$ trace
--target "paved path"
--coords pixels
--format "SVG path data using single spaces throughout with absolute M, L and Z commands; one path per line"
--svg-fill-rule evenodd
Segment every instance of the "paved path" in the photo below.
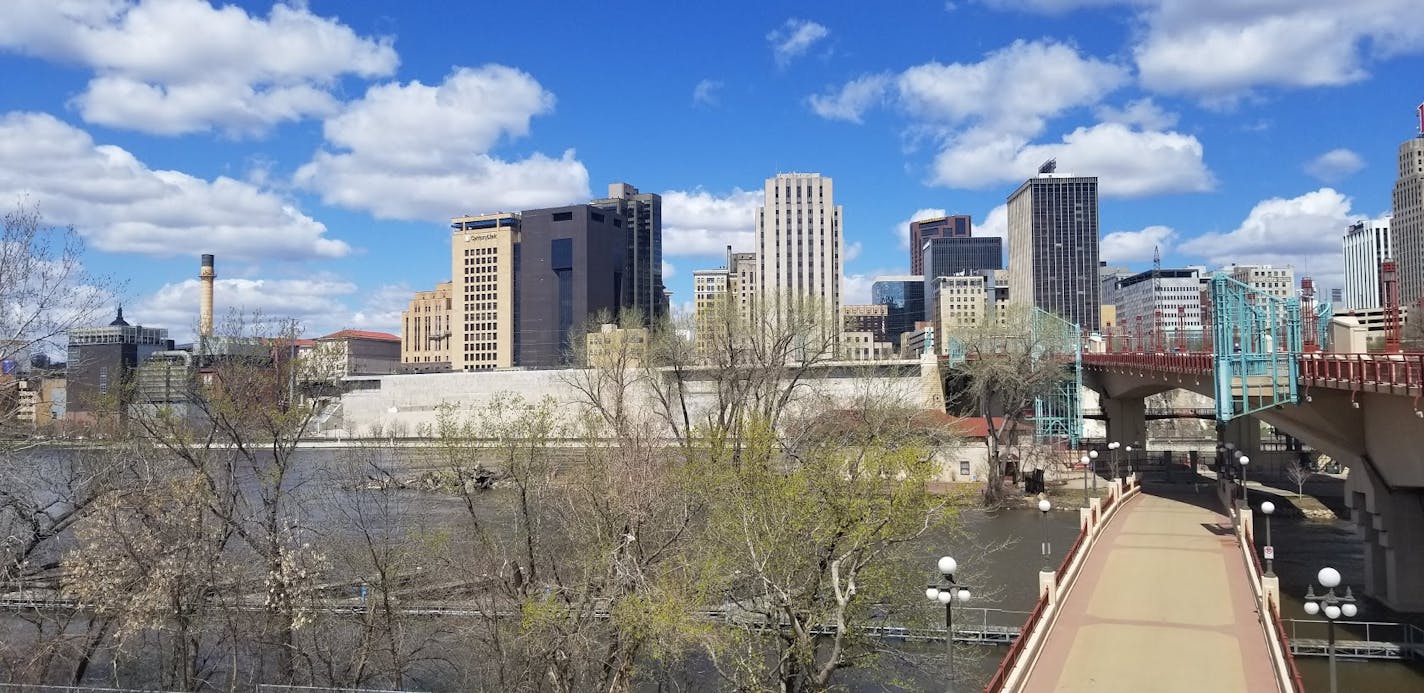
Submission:
M 1246 568 L 1234 543 L 1229 519 L 1212 509 L 1214 488 L 1204 485 L 1198 495 L 1189 488 L 1177 496 L 1139 494 L 1125 505 L 1105 528 L 1064 603 L 1046 645 L 1029 676 L 1025 691 L 1123 691 L 1184 692 L 1275 691 L 1276 687 Z

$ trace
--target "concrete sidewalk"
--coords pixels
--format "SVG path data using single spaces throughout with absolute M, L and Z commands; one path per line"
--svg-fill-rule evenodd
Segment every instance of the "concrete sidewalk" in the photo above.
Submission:
M 1212 509 L 1215 490 L 1205 484 L 1197 495 L 1188 486 L 1179 496 L 1140 495 L 1128 501 L 1101 534 L 1079 576 L 1063 603 L 1050 637 L 1028 677 L 1024 691 L 1180 691 L 1185 692 L 1276 691 L 1270 659 L 1247 572 L 1233 538 L 1230 519 Z

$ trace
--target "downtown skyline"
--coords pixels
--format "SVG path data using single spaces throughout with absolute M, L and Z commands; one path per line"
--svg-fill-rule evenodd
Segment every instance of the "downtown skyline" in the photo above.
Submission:
M 0 37 L 0 63 L 10 87 L 0 99 L 0 195 L 8 207 L 25 195 L 55 224 L 73 223 L 89 241 L 88 267 L 129 283 L 123 299 L 132 318 L 183 336 L 197 325 L 199 253 L 218 255 L 218 316 L 232 307 L 303 319 L 315 335 L 346 328 L 394 331 L 411 293 L 448 280 L 450 217 L 591 201 L 617 180 L 663 196 L 665 274 L 675 310 L 691 307 L 693 270 L 721 265 L 727 245 L 750 251 L 762 180 L 784 171 L 817 171 L 836 180 L 836 201 L 845 207 L 845 304 L 866 303 L 875 276 L 908 273 L 908 220 L 943 213 L 972 215 L 975 235 L 1004 235 L 1004 199 L 1047 158 L 1057 157 L 1061 171 L 1101 178 L 1102 259 L 1145 269 L 1157 245 L 1166 264 L 1285 263 L 1326 289 L 1342 285 L 1341 238 L 1350 222 L 1387 213 L 1398 143 L 1416 134 L 1424 31 L 1412 28 L 1409 1 L 1380 0 L 1364 10 L 1304 1 L 1283 14 L 1220 2 L 1073 0 L 911 3 L 877 12 L 830 7 L 803 14 L 751 4 L 735 9 L 646 5 L 613 14 L 590 7 L 356 6 L 338 2 L 210 4 L 193 0 L 137 3 L 14 3 Z M 1257 46 L 1251 54 L 1205 50 L 1233 36 Z

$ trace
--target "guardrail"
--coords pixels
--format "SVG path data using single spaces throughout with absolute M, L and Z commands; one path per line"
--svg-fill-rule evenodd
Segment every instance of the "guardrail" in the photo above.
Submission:
M 1214 372 L 1214 355 L 1210 353 L 1171 352 L 1155 353 L 1132 352 L 1128 353 L 1116 352 L 1114 353 L 1083 353 L 1083 361 L 1084 365 L 1129 368 L 1139 370 L 1196 375 Z
M 1279 689 L 1284 693 L 1299 693 L 1304 691 L 1289 639 L 1285 637 L 1283 629 L 1279 627 L 1279 579 L 1273 575 L 1268 576 L 1264 574 L 1255 546 L 1253 517 L 1249 505 L 1237 505 L 1234 487 L 1218 484 L 1218 498 L 1227 509 L 1227 515 L 1233 519 L 1233 537 L 1246 565 L 1247 573 L 1258 608 L 1258 617 L 1272 662 L 1272 667 Z
M 1417 395 L 1424 391 L 1424 353 L 1374 353 L 1368 354 L 1314 353 L 1302 355 L 1299 360 L 1301 378 L 1311 385 L 1347 389 Z
M 984 689 L 988 693 L 1017 689 L 1023 682 L 1028 670 L 1052 627 L 1059 604 L 1066 596 L 1081 569 L 1092 543 L 1115 511 L 1127 498 L 1140 492 L 1140 479 L 1134 476 L 1124 480 L 1112 479 L 1108 494 L 1102 498 L 1091 498 L 1089 507 L 1080 509 L 1080 532 L 1059 566 L 1052 574 L 1040 573 L 1040 597 L 1028 621 Z

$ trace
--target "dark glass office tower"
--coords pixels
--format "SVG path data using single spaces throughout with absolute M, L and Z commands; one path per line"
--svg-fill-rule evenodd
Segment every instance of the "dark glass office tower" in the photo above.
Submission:
M 924 278 L 920 276 L 890 276 L 878 278 L 872 285 L 872 304 L 887 306 L 885 329 L 889 341 L 899 350 L 902 333 L 913 330 L 914 322 L 924 320 L 925 311 L 924 290 Z
M 625 269 L 628 241 L 621 216 L 590 205 L 571 206 L 522 212 L 521 240 L 516 253 L 516 287 L 517 317 L 516 366 L 535 368 L 553 367 L 567 364 L 571 339 L 583 337 L 576 331 L 590 318 L 605 309 L 613 316 L 631 300 L 626 296 Z
M 1044 172 L 1021 185 L 1008 199 L 1008 223 L 1010 294 L 1014 302 L 1028 303 L 1061 316 L 1083 329 L 1098 328 L 1100 307 L 1099 256 L 1098 182 L 1097 177 L 1080 177 Z
M 934 238 L 967 238 L 972 236 L 972 222 L 969 215 L 955 215 L 944 217 L 912 221 L 910 227 L 911 275 L 925 275 L 925 271 L 921 252 L 925 241 Z
M 627 250 L 624 295 L 627 304 L 641 310 L 645 320 L 650 323 L 668 313 L 668 300 L 663 286 L 662 262 L 661 197 L 656 194 L 639 192 L 637 187 L 620 182 L 609 185 L 609 197 L 592 201 L 591 205 L 621 217 L 626 237 Z

